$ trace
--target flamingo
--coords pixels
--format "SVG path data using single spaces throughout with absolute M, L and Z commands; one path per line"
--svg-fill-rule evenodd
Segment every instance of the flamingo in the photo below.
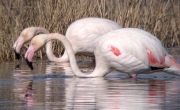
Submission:
M 20 60 L 18 59 L 20 59 L 20 55 L 21 49 L 24 43 L 26 43 L 31 40 L 34 36 L 40 33 L 48 34 L 49 32 L 49 31 L 42 27 L 29 27 L 27 28 L 26 28 L 22 31 L 20 35 L 17 39 L 13 45 L 13 48 L 15 53 L 16 59 Z
M 98 42 L 98 37 L 110 31 L 123 28 L 120 25 L 113 21 L 104 18 L 100 18 L 90 17 L 88 18 L 86 18 L 80 19 L 72 23 L 68 28 L 66 32 L 66 37 L 69 41 L 73 47 L 73 48 L 75 55 L 76 53 L 87 52 L 86 55 L 94 52 L 94 50 L 97 40 Z M 14 46 L 16 56 L 18 56 L 20 52 L 20 48 L 21 48 L 23 44 L 23 39 L 25 43 L 25 38 L 27 42 L 28 41 L 34 37 L 36 32 L 39 28 L 27 28 L 29 29 L 25 29 L 21 34 L 21 35 L 15 43 Z M 49 60 L 55 62 L 68 62 L 69 60 L 65 49 L 65 51 L 62 57 L 59 57 L 61 58 L 55 56 L 52 51 L 52 42 L 48 42 L 46 46 L 46 53 Z M 49 32 L 43 30 L 44 34 L 48 34 Z M 23 37 L 21 37 L 22 35 Z M 24 39 L 22 38 L 24 37 Z M 30 39 L 27 39 L 28 38 Z
M 61 41 L 65 47 L 65 49 L 68 55 L 70 61 L 70 65 L 73 73 L 78 77 L 102 77 L 109 73 L 110 71 L 115 70 L 127 73 L 130 75 L 138 74 L 138 72 L 147 70 L 160 68 L 167 71 L 177 71 L 174 73 L 179 75 L 180 66 L 173 57 L 169 54 L 168 53 L 157 38 L 148 32 L 145 31 L 137 28 L 122 28 L 124 29 L 115 30 L 101 36 L 98 41 L 94 52 L 96 61 L 96 65 L 94 70 L 93 72 L 89 74 L 85 74 L 81 72 L 77 65 L 74 53 L 72 46 L 69 42 L 63 35 L 56 33 L 48 34 L 44 34 L 38 35 L 31 40 L 31 44 L 26 52 L 25 57 L 27 63 L 32 70 L 33 68 L 32 63 L 32 59 L 34 52 L 38 50 L 49 41 L 53 39 L 56 40 L 54 39 Z M 40 43 L 35 42 L 40 39 L 42 39 Z

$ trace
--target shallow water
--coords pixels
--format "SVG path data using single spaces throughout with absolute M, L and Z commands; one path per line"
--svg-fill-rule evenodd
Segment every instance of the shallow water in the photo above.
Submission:
M 71 71 L 69 63 L 56 63 L 44 61 L 38 61 L 33 64 L 35 69 L 32 71 L 28 68 L 25 62 L 21 62 L 19 69 L 17 63 L 18 62 L 0 62 L 0 110 L 24 110 L 26 109 L 33 110 L 73 110 L 127 110 L 173 110 L 180 109 L 180 77 L 178 76 L 162 72 L 154 72 L 151 74 L 139 74 L 136 79 L 129 78 L 128 74 L 122 73 L 118 73 L 114 71 L 103 78 L 79 78 L 75 77 Z M 94 63 L 87 61 L 78 62 L 80 69 L 85 72 L 89 72 L 93 70 Z

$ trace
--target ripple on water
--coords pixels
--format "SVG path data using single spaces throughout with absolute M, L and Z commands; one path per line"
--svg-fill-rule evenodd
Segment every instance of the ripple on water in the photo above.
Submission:
M 59 63 L 47 62 L 38 62 L 34 62 L 35 68 L 32 72 L 23 61 L 18 68 L 14 69 L 16 65 L 15 63 L 1 63 L 0 65 L 3 69 L 0 70 L 0 109 L 16 109 L 20 110 L 29 109 L 65 109 L 63 110 L 72 109 L 78 110 L 80 109 L 84 110 L 88 109 L 109 110 L 119 110 L 136 109 L 140 110 L 153 109 L 159 110 L 170 109 L 168 110 L 180 108 L 180 85 L 179 76 L 177 76 L 162 72 L 154 72 L 151 74 L 141 74 L 137 75 L 137 79 L 129 78 L 129 75 L 115 71 L 113 71 L 104 78 L 78 78 L 73 76 L 69 63 L 65 63 L 63 64 Z M 94 64 L 91 62 L 79 62 L 80 69 L 85 72 L 91 72 L 94 68 Z

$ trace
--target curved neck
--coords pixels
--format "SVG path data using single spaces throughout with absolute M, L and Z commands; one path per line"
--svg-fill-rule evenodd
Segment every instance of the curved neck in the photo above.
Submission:
M 36 35 L 41 33 L 44 34 L 49 34 L 49 31 L 46 29 L 42 27 L 36 27 Z
M 83 77 L 96 77 L 100 76 L 100 77 L 105 75 L 107 72 L 105 69 L 101 68 L 98 68 L 96 64 L 96 66 L 95 70 L 90 74 L 86 74 L 82 73 L 78 67 L 77 62 L 76 64 L 76 59 L 74 53 L 74 52 L 71 45 L 68 40 L 64 37 L 65 36 L 57 33 L 52 33 L 54 34 L 49 34 L 47 40 L 48 41 L 54 39 L 56 39 L 62 42 L 65 47 L 65 49 L 69 58 L 70 64 L 72 71 L 76 76 Z M 106 71 L 98 71 L 100 70 L 104 70 Z
M 59 62 L 67 62 L 68 60 L 68 58 L 66 54 L 65 54 L 60 58 L 55 56 L 52 50 L 52 41 L 49 41 L 46 45 L 46 54 L 48 58 L 50 61 Z M 38 27 L 34 28 L 35 30 L 35 35 L 40 34 L 40 33 L 43 34 L 49 34 L 49 31 L 42 27 Z
M 53 51 L 52 46 L 52 41 L 49 41 L 46 45 L 46 54 L 49 60 L 55 62 L 68 62 L 68 57 L 66 53 L 65 51 L 62 57 L 56 57 L 53 52 L 52 49 Z

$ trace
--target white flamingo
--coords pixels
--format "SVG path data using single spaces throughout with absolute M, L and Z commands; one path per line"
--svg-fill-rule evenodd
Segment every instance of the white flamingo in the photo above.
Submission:
M 31 40 L 31 44 L 28 49 L 25 55 L 25 58 L 27 62 L 31 69 L 33 69 L 32 64 L 32 59 L 34 52 L 38 50 L 49 41 L 53 39 L 56 39 L 61 41 L 65 47 L 66 50 L 70 60 L 70 64 L 72 69 L 72 71 L 76 76 L 81 77 L 100 77 L 104 76 L 112 70 L 116 70 L 129 73 L 130 75 L 136 73 L 140 72 L 139 71 L 151 69 L 151 67 L 156 68 L 165 68 L 165 70 L 170 70 L 174 71 L 176 70 L 180 71 L 180 66 L 171 55 L 169 55 L 161 43 L 156 37 L 149 33 L 140 29 L 134 28 L 125 28 L 123 29 L 115 30 L 108 33 L 100 37 L 98 43 L 96 44 L 96 48 L 94 54 L 95 54 L 96 62 L 96 66 L 94 71 L 90 74 L 83 74 L 79 69 L 77 65 L 74 53 L 71 45 L 66 38 L 62 35 L 57 33 L 49 34 L 42 34 L 35 37 Z M 36 40 L 41 40 L 41 42 L 37 43 Z M 176 73 L 174 74 L 180 74 L 178 73 L 174 72 Z
M 113 21 L 107 19 L 91 17 L 90 18 L 86 18 L 80 19 L 72 23 L 68 28 L 66 34 L 67 39 L 68 39 L 73 47 L 74 53 L 85 52 L 93 53 L 94 51 L 95 46 L 98 40 L 98 37 L 110 31 L 122 28 L 121 26 Z M 40 33 L 48 34 L 49 32 L 43 28 L 36 27 L 33 27 L 23 30 L 20 36 L 16 42 L 14 43 L 14 47 L 13 45 L 16 55 L 17 56 L 19 56 L 20 50 L 23 44 L 26 42 L 30 40 L 35 36 L 37 32 L 42 32 Z M 46 46 L 46 52 L 47 56 L 50 61 L 59 62 L 69 62 L 68 57 L 65 51 L 62 57 L 59 57 L 61 58 L 55 56 L 52 51 L 52 42 L 48 42 Z M 19 60 L 19 57 L 18 58 Z

